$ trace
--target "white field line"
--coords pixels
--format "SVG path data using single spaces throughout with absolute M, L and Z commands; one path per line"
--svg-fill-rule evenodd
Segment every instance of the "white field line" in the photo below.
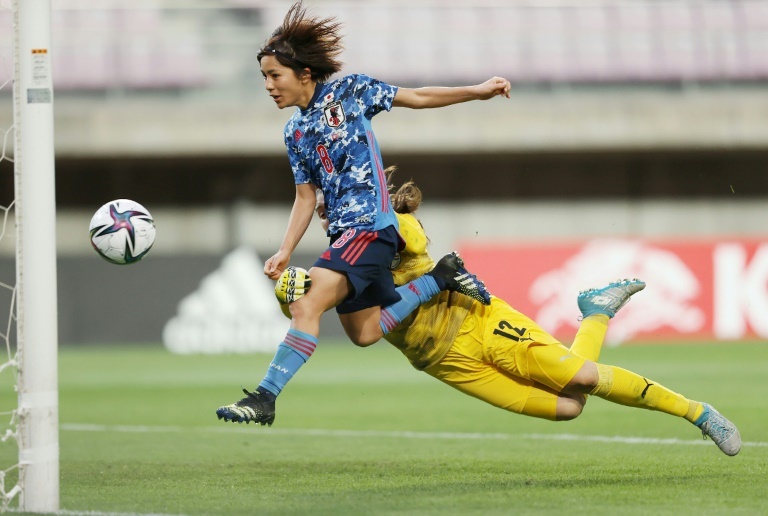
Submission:
M 182 516 L 180 515 L 174 515 L 158 513 L 127 513 L 109 512 L 87 511 L 61 510 L 54 514 L 68 516 Z
M 112 512 L 88 511 L 60 510 L 50 514 L 66 516 L 182 516 L 184 515 L 173 514 L 151 513 L 134 513 Z M 15 508 L 9 508 L 8 512 L 17 513 L 20 511 Z
M 373 438 L 426 439 L 483 440 L 516 440 L 520 439 L 539 440 L 572 441 L 632 444 L 678 445 L 712 445 L 707 441 L 700 439 L 692 439 L 631 437 L 566 434 L 543 434 L 537 433 L 523 434 L 430 432 L 343 430 L 317 429 L 294 429 L 260 428 L 255 425 L 239 426 L 204 427 L 158 426 L 106 425 L 92 424 L 61 424 L 60 429 L 66 431 L 94 432 L 159 433 L 187 433 L 191 431 L 209 433 L 253 433 L 258 432 L 262 435 L 291 435 L 304 436 Z M 742 442 L 743 447 L 768 447 L 768 442 Z

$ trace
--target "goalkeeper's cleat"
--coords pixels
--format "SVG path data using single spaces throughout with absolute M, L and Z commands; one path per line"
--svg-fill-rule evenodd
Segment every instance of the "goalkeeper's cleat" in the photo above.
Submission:
M 463 260 L 459 257 L 457 253 L 452 252 L 439 260 L 434 268 L 427 274 L 440 279 L 445 283 L 447 290 L 461 293 L 470 297 L 486 305 L 490 305 L 490 294 L 483 283 L 477 277 L 466 270 Z
M 578 297 L 578 306 L 582 314 L 583 318 L 593 315 L 601 314 L 606 315 L 612 319 L 620 309 L 630 300 L 631 296 L 645 288 L 646 284 L 642 281 L 635 278 L 631 280 L 628 279 L 618 280 L 602 288 L 594 288 L 579 292 Z
M 710 405 L 703 402 L 704 411 L 694 424 L 701 430 L 705 440 L 708 435 L 724 454 L 731 456 L 735 456 L 740 450 L 741 446 L 741 439 L 740 434 L 735 425 Z
M 243 391 L 247 396 L 239 401 L 225 406 L 219 407 L 216 411 L 218 418 L 227 422 L 231 421 L 240 423 L 245 422 L 248 424 L 252 421 L 258 424 L 271 426 L 275 418 L 275 402 L 276 396 L 269 391 L 256 389 L 253 393 L 243 388 Z

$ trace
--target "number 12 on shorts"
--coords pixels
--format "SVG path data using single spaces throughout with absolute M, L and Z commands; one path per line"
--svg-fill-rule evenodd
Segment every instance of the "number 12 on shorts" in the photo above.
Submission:
M 527 328 L 514 327 L 508 322 L 503 320 L 498 323 L 498 328 L 494 329 L 493 334 L 501 336 L 507 338 L 516 342 L 520 342 L 522 340 L 531 340 L 522 336 L 527 332 Z M 510 333 L 510 331 L 515 333 Z

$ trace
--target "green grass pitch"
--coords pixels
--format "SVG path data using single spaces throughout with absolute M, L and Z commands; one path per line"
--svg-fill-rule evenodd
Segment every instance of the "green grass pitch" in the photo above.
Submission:
M 745 444 L 737 458 L 726 457 L 685 420 L 653 412 L 627 408 L 592 398 L 581 417 L 571 422 L 552 423 L 507 413 L 470 398 L 411 368 L 399 352 L 385 343 L 361 350 L 349 344 L 323 343 L 278 399 L 276 424 L 271 428 L 217 421 L 214 408 L 241 398 L 240 385 L 252 389 L 264 374 L 271 355 L 173 356 L 159 347 L 137 346 L 65 348 L 59 352 L 61 508 L 69 513 L 325 515 L 354 514 L 418 515 L 563 514 L 768 514 L 768 346 L 762 343 L 719 345 L 629 346 L 604 350 L 601 361 L 631 369 L 694 399 L 708 401 L 739 425 Z M 7 410 L 16 400 L 7 378 L 3 378 L 0 409 Z M 6 443 L 0 453 L 3 467 L 15 462 L 16 446 Z

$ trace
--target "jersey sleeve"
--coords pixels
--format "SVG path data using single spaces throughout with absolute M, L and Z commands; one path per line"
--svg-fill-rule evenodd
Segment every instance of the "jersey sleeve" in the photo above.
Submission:
M 381 81 L 365 75 L 358 75 L 356 78 L 356 96 L 361 100 L 365 107 L 364 115 L 368 120 L 382 111 L 390 111 L 398 88 Z
M 291 169 L 294 176 L 295 184 L 306 184 L 311 182 L 310 175 L 305 161 L 300 152 L 298 147 L 295 143 L 294 135 L 289 124 L 285 129 L 284 139 Z

